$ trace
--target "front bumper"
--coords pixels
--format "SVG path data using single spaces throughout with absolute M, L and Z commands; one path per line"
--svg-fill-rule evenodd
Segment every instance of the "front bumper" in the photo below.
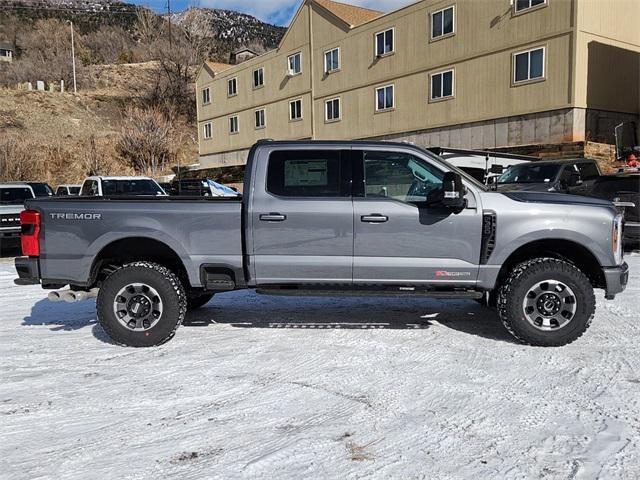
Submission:
M 603 268 L 606 283 L 605 294 L 605 298 L 609 300 L 614 299 L 616 294 L 620 293 L 625 290 L 628 281 L 629 273 L 628 265 L 625 261 L 622 265 L 615 267 L 607 267 Z
M 28 257 L 15 257 L 15 267 L 19 277 L 13 282 L 18 285 L 29 285 L 40 284 L 40 276 L 38 258 Z

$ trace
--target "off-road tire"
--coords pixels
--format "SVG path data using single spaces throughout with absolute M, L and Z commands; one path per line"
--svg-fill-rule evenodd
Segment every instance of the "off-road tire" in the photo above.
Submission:
M 595 298 L 592 285 L 586 275 L 571 263 L 555 258 L 536 258 L 521 263 L 515 266 L 512 272 L 500 287 L 498 293 L 497 306 L 500 319 L 509 332 L 517 339 L 523 343 L 535 346 L 561 346 L 569 344 L 579 338 L 589 327 L 595 312 Z M 526 319 L 523 307 L 523 301 L 530 288 L 537 283 L 549 279 L 561 281 L 573 290 L 576 298 L 576 312 L 569 323 L 554 331 L 542 331 L 536 328 Z
M 134 347 L 146 347 L 160 345 L 171 339 L 184 318 L 187 308 L 187 297 L 183 286 L 176 274 L 164 266 L 154 263 L 141 261 L 127 264 L 110 274 L 102 284 L 98 294 L 96 303 L 98 320 L 104 330 L 114 342 L 122 345 Z M 118 291 L 127 285 L 138 282 L 146 284 L 156 290 L 162 301 L 163 311 L 157 323 L 147 330 L 135 331 L 128 329 L 120 323 L 114 311 L 114 304 Z
M 214 293 L 210 292 L 194 291 L 187 291 L 187 311 L 195 310 L 207 304 L 213 297 Z

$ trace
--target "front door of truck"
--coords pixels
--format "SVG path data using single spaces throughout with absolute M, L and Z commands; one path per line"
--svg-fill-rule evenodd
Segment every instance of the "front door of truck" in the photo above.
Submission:
M 476 282 L 480 252 L 482 213 L 472 192 L 467 195 L 469 206 L 456 214 L 442 204 L 442 180 L 445 172 L 442 166 L 417 155 L 402 150 L 371 149 L 364 151 L 354 151 L 354 283 L 438 285 L 472 285 Z
M 349 151 L 336 149 L 302 148 L 293 149 L 283 149 L 270 151 L 265 158 L 260 158 L 256 168 L 256 178 L 265 179 L 254 185 L 251 210 L 253 255 L 251 262 L 257 285 L 297 283 L 324 284 L 336 283 L 352 284 L 353 234 L 353 205 L 351 195 L 351 167 Z

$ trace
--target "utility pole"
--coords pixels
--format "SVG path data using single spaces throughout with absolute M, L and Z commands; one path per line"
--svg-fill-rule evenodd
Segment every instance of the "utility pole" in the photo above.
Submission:
M 172 41 L 171 22 L 171 11 L 170 0 L 167 0 L 168 23 L 169 45 L 170 51 L 172 48 Z
M 71 46 L 72 60 L 73 78 L 74 94 L 77 94 L 76 73 L 75 51 L 74 42 L 74 35 L 73 22 L 69 20 L 71 31 Z

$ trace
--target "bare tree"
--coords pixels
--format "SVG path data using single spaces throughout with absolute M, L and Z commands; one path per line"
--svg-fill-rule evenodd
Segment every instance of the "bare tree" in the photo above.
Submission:
M 167 117 L 159 107 L 152 107 L 147 109 L 131 108 L 127 110 L 124 125 L 116 147 L 118 153 L 135 171 L 152 175 L 156 175 L 163 171 L 170 160 L 170 134 L 172 127 L 172 119 Z

